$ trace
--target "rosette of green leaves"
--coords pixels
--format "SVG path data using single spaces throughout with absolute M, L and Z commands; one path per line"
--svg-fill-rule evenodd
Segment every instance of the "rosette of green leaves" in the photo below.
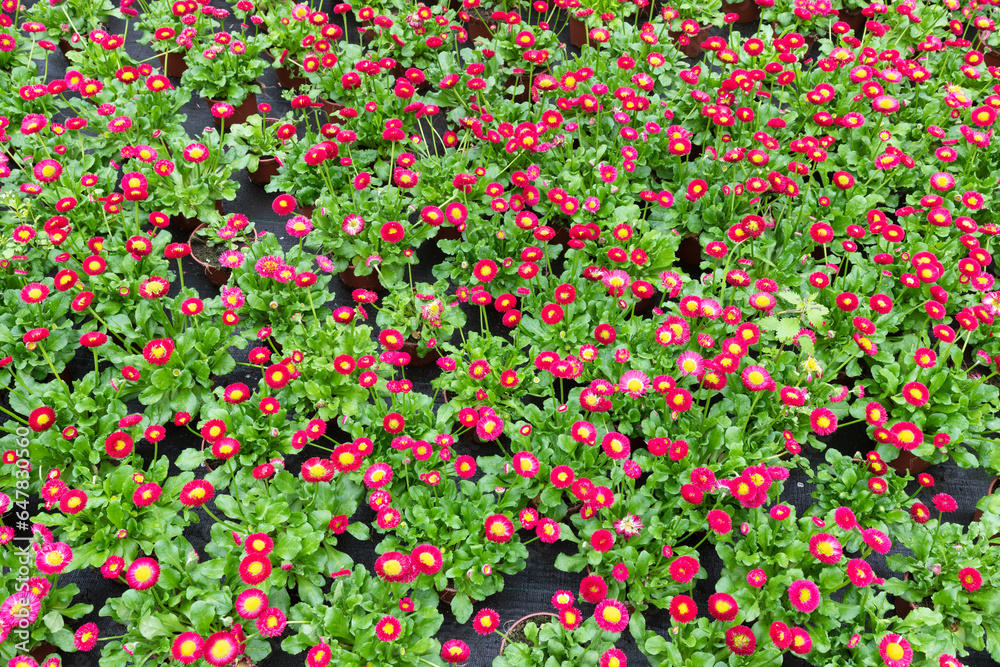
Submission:
M 72 600 L 80 591 L 75 582 L 59 586 L 55 584 L 41 600 L 41 606 L 37 620 L 26 628 L 14 628 L 6 641 L 0 644 L 0 660 L 9 661 L 15 656 L 25 654 L 46 644 L 54 644 L 61 652 L 75 652 L 74 637 L 75 624 L 69 627 L 67 621 L 78 620 L 93 610 L 93 605 L 82 603 L 72 604 Z M 19 590 L 24 583 L 24 575 L 18 574 L 18 567 L 5 568 L 0 575 L 0 599 L 5 600 Z M 11 562 L 17 562 L 12 553 Z
M 80 479 L 71 488 L 83 490 L 88 495 L 86 507 L 77 514 L 55 512 L 39 515 L 38 521 L 49 527 L 58 541 L 66 542 L 73 548 L 74 558 L 67 570 L 102 566 L 110 556 L 120 556 L 128 563 L 138 557 L 152 553 L 157 542 L 163 539 L 179 538 L 187 525 L 198 522 L 197 515 L 178 501 L 181 488 L 195 476 L 188 471 L 168 477 L 169 462 L 165 456 L 157 460 L 148 470 L 126 463 L 112 469 L 106 475 L 92 477 L 88 480 Z M 155 482 L 163 489 L 158 500 L 144 507 L 137 506 L 133 501 L 133 494 L 140 485 L 132 476 L 137 473 L 145 476 L 142 483 Z M 117 535 L 122 529 L 126 532 L 125 538 Z
M 262 532 L 272 537 L 275 546 L 268 555 L 273 567 L 271 574 L 258 587 L 270 596 L 277 595 L 280 601 L 294 587 L 300 599 L 310 604 L 321 604 L 323 597 L 322 589 L 330 573 L 351 565 L 350 557 L 336 548 L 338 539 L 328 526 L 335 515 L 353 516 L 361 494 L 361 487 L 343 476 L 336 476 L 332 482 L 310 483 L 284 469 L 280 469 L 268 482 L 254 479 L 245 469 L 239 472 L 230 487 L 233 495 L 217 495 L 214 501 L 222 520 L 212 525 L 212 542 L 205 548 L 212 556 L 223 560 L 227 580 L 239 580 L 239 564 L 246 555 L 242 547 L 234 543 L 232 536 L 234 530 L 241 533 Z M 346 528 L 355 539 L 365 540 L 369 536 L 366 524 L 356 522 Z
M 270 655 L 270 644 L 256 635 L 254 626 L 238 617 L 234 608 L 234 601 L 244 586 L 233 570 L 228 572 L 226 559 L 216 557 L 202 561 L 197 553 L 183 536 L 158 540 L 152 555 L 160 565 L 160 576 L 154 587 L 146 591 L 126 590 L 120 597 L 110 598 L 99 613 L 125 626 L 126 631 L 120 643 L 106 644 L 101 660 L 102 664 L 114 667 L 124 667 L 132 662 L 130 654 L 120 648 L 123 642 L 134 654 L 169 658 L 174 638 L 183 632 L 194 631 L 206 638 L 215 632 L 231 630 L 235 621 L 245 623 L 244 635 L 250 637 L 245 646 L 247 655 L 255 661 Z M 269 593 L 269 603 L 285 611 L 289 605 L 287 593 L 280 589 Z
M 598 667 L 602 654 L 614 646 L 614 639 L 619 635 L 602 631 L 592 616 L 574 629 L 567 629 L 553 617 L 548 621 L 531 620 L 519 628 L 525 641 L 508 641 L 503 651 L 492 663 L 493 667 L 577 667 Z
M 1000 658 L 1000 622 L 996 619 L 1000 611 L 1000 560 L 994 538 L 1000 526 L 1000 504 L 994 494 L 981 501 L 980 505 L 985 511 L 981 522 L 971 524 L 967 530 L 960 524 L 940 521 L 940 516 L 921 525 L 914 522 L 903 523 L 895 533 L 901 543 L 911 550 L 912 555 L 896 554 L 888 556 L 887 565 L 895 572 L 904 573 L 904 578 L 888 578 L 883 587 L 888 592 L 915 606 L 896 626 L 896 631 L 910 639 L 914 649 L 932 659 L 941 653 L 963 656 L 970 650 L 988 650 L 995 659 Z M 965 567 L 974 567 L 982 577 L 981 587 L 970 592 L 961 584 L 958 573 Z
M 524 569 L 528 553 L 517 532 L 505 543 L 492 542 L 486 538 L 484 525 L 487 517 L 497 512 L 496 498 L 491 494 L 483 494 L 473 482 L 464 479 L 459 486 L 449 477 L 436 486 L 411 486 L 402 522 L 392 531 L 388 532 L 376 548 L 376 552 L 400 551 L 409 554 L 418 544 L 429 543 L 442 550 L 443 567 L 430 581 L 418 580 L 417 587 L 442 591 L 450 587 L 457 591 L 451 603 L 451 609 L 459 623 L 465 623 L 473 613 L 472 600 L 481 600 L 504 589 L 504 575 L 513 575 Z M 483 572 L 486 565 L 492 569 L 490 573 Z
M 293 606 L 289 615 L 290 624 L 298 625 L 298 633 L 282 640 L 282 649 L 295 655 L 324 641 L 329 644 L 335 664 L 359 667 L 369 664 L 395 665 L 405 667 L 427 664 L 440 665 L 440 645 L 434 637 L 444 618 L 437 610 L 438 599 L 432 590 L 414 590 L 411 595 L 415 608 L 413 612 L 403 612 L 397 608 L 394 585 L 383 581 L 358 564 L 347 574 L 336 578 L 330 591 L 320 603 L 303 602 Z M 400 634 L 394 641 L 387 642 L 377 639 L 374 626 L 386 615 L 393 615 L 403 625 Z

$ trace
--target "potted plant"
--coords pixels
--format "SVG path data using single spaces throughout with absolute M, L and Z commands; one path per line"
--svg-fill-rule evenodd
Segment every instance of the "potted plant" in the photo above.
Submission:
M 212 109 L 219 125 L 236 125 L 257 112 L 256 92 L 260 90 L 257 80 L 267 66 L 260 56 L 267 44 L 267 36 L 259 34 L 238 39 L 226 32 L 217 32 L 214 36 L 214 42 L 201 50 L 188 54 L 187 61 L 188 66 L 182 78 L 182 85 L 198 92 Z
M 466 318 L 464 312 L 453 303 L 446 303 L 445 285 L 441 283 L 434 285 L 419 282 L 414 284 L 409 292 L 401 290 L 392 292 L 383 298 L 380 305 L 375 306 L 378 312 L 376 322 L 381 330 L 393 329 L 403 341 L 401 350 L 411 356 L 411 365 L 426 365 L 440 356 L 438 345 L 450 341 L 456 329 L 462 327 Z
M 278 131 L 285 135 L 292 126 L 288 123 L 281 123 L 279 119 L 265 117 L 266 111 L 261 109 L 261 113 L 251 116 L 243 123 L 232 128 L 226 135 L 227 142 L 235 148 L 243 150 L 245 167 L 252 182 L 266 186 L 278 172 L 286 138 L 278 137 Z

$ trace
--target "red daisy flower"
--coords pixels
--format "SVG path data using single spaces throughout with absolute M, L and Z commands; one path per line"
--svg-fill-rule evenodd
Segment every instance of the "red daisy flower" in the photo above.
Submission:
M 246 619 L 254 619 L 260 616 L 268 606 L 268 599 L 266 594 L 260 590 L 255 588 L 251 588 L 244 591 L 238 596 L 235 604 L 235 608 L 240 617 Z
M 961 569 L 958 573 L 959 583 L 969 592 L 975 592 L 980 589 L 982 582 L 982 577 L 979 571 L 973 567 L 968 567 Z
M 888 553 L 891 548 L 891 541 L 886 534 L 876 529 L 862 529 L 862 536 L 865 543 L 875 551 L 883 555 Z
M 259 555 L 247 555 L 241 562 L 239 568 L 239 574 L 244 583 L 252 586 L 260 583 L 266 580 L 269 576 L 272 570 L 271 562 L 267 556 Z
M 274 607 L 270 607 L 263 612 L 256 620 L 256 627 L 260 636 L 267 638 L 280 636 L 284 630 L 287 624 L 287 620 L 283 612 L 279 609 Z
M 205 641 L 202 655 L 206 662 L 215 667 L 221 667 L 228 665 L 236 659 L 240 652 L 240 644 L 231 632 L 221 631 L 212 635 Z
M 50 407 L 46 406 L 42 406 L 31 411 L 28 420 L 28 425 L 34 432 L 38 433 L 43 432 L 55 425 L 56 417 L 56 412 Z
M 385 581 L 393 582 L 408 581 L 412 579 L 413 568 L 411 558 L 399 552 L 391 551 L 382 555 L 376 560 L 373 568 L 376 574 Z
M 192 480 L 184 485 L 180 493 L 180 502 L 187 507 L 192 507 L 199 506 L 210 500 L 214 495 L 215 489 L 211 483 L 204 480 Z
M 681 556 L 672 562 L 669 567 L 670 574 L 674 581 L 678 583 L 686 583 L 692 580 L 698 573 L 700 566 L 698 560 L 690 556 Z
M 944 493 L 939 493 L 932 497 L 932 502 L 936 510 L 943 513 L 948 513 L 956 511 L 958 507 L 956 500 L 951 495 Z
M 725 640 L 727 646 L 734 654 L 742 656 L 752 655 L 756 649 L 756 638 L 752 630 L 748 627 L 744 625 L 738 625 L 730 628 L 726 631 Z
M 831 434 L 837 430 L 837 416 L 829 410 L 824 408 L 818 408 L 813 410 L 810 416 L 810 425 L 815 433 L 822 436 Z
M 508 542 L 512 537 L 514 530 L 513 522 L 507 517 L 501 514 L 494 514 L 487 517 L 484 523 L 485 537 L 490 541 L 501 543 Z
M 580 585 L 580 596 L 584 601 L 592 604 L 596 604 L 606 598 L 608 587 L 602 576 L 594 574 L 584 577 Z
M 792 582 L 789 588 L 789 599 L 794 608 L 801 612 L 810 613 L 818 607 L 821 601 L 821 596 L 818 588 L 814 582 L 804 579 L 800 579 Z
M 841 543 L 833 535 L 826 533 L 819 533 L 811 538 L 809 542 L 809 548 L 812 555 L 820 561 L 827 564 L 834 564 L 840 561 L 843 555 L 843 549 Z
M 686 595 L 675 595 L 670 602 L 669 610 L 670 614 L 674 621 L 681 623 L 687 623 L 693 621 L 697 616 L 698 611 L 696 602 L 690 597 Z
M 195 663 L 203 657 L 205 642 L 199 634 L 190 630 L 179 635 L 174 640 L 171 647 L 171 654 L 173 659 L 183 664 L 188 665 Z
M 473 620 L 473 628 L 477 634 L 483 635 L 487 635 L 491 634 L 498 629 L 499 623 L 499 615 L 495 610 L 488 608 L 478 611 Z
M 151 558 L 146 557 L 144 558 L 139 558 L 130 565 L 126 573 L 126 578 L 129 586 L 135 590 L 146 590 L 152 587 L 157 583 L 160 572 L 160 567 L 157 561 Z
M 443 558 L 441 550 L 435 546 L 428 544 L 421 544 L 414 548 L 410 556 L 412 564 L 419 573 L 427 575 L 433 575 L 440 571 L 443 565 Z
M 624 604 L 614 599 L 606 598 L 598 603 L 595 610 L 594 617 L 599 627 L 606 632 L 615 633 L 620 633 L 628 626 L 629 620 L 629 614 Z
M 908 641 L 898 634 L 890 633 L 883 637 L 879 644 L 879 653 L 884 662 L 887 667 L 909 667 L 913 659 L 913 651 Z
M 848 562 L 847 569 L 847 573 L 852 584 L 858 587 L 863 587 L 869 585 L 874 581 L 875 577 L 874 573 L 870 565 L 864 559 L 852 559 Z
M 498 275 L 498 266 L 495 261 L 488 259 L 480 259 L 473 268 L 473 276 L 482 282 L 487 283 L 492 281 Z
M 470 654 L 470 648 L 464 641 L 454 639 L 446 641 L 442 644 L 441 657 L 445 662 L 452 664 L 460 664 L 468 661 Z
M 734 620 L 739 611 L 738 603 L 731 595 L 724 593 L 715 593 L 709 597 L 708 603 L 710 613 L 715 619 L 727 622 Z

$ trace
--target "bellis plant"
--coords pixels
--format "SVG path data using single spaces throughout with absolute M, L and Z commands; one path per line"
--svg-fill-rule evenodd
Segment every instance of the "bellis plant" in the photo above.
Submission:
M 983 650 L 999 660 L 994 537 L 1000 532 L 995 495 L 980 502 L 981 519 L 967 527 L 976 481 L 1000 474 L 996 267 L 998 159 L 993 141 L 1000 101 L 995 7 L 961 1 L 759 0 L 755 3 L 538 0 L 523 3 L 307 2 L 64 1 L 0 9 L 0 313 L 0 547 L 21 565 L 0 577 L 0 657 L 14 667 L 57 667 L 78 651 L 114 667 L 143 663 L 249 665 L 280 649 L 312 667 L 335 665 L 575 665 L 625 667 L 627 637 L 652 665 L 777 665 L 788 657 L 823 666 L 958 667 Z M 499 593 L 517 582 L 552 616 L 517 626 Z M 261 185 L 271 157 L 277 164 L 262 211 L 236 196 L 245 167 Z M 191 273 L 192 261 L 209 264 L 216 290 Z M 553 566 L 569 584 L 548 591 Z M 106 599 L 98 613 L 73 599 Z M 964 489 L 958 501 L 935 478 Z M 731 25 L 760 10 L 760 24 Z

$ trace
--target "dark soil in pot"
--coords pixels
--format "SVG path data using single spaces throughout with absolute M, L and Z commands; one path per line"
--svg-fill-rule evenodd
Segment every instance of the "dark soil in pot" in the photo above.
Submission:
M 214 246 L 210 246 L 205 238 L 197 232 L 205 226 L 201 224 L 191 235 L 189 242 L 194 260 L 203 267 L 206 276 L 213 285 L 220 286 L 227 284 L 231 278 L 232 270 L 222 266 L 219 262 L 220 255 L 231 247 L 228 243 Z M 247 255 L 251 240 L 245 236 L 234 239 L 232 248 Z
M 534 622 L 540 626 L 547 622 L 551 622 L 558 618 L 555 614 L 544 612 L 529 615 L 522 618 L 515 622 L 506 633 L 506 637 L 502 641 L 499 653 L 502 654 L 508 643 L 512 643 L 529 644 L 530 642 L 524 634 L 524 629 L 529 622 Z

